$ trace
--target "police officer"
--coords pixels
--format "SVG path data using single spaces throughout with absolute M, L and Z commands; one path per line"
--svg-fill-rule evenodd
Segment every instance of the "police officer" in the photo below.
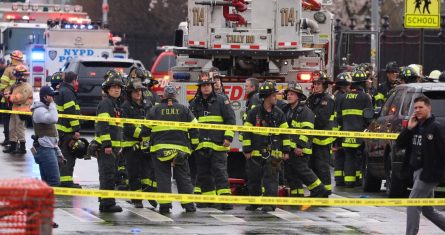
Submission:
M 8 99 L 11 92 L 11 88 L 15 83 L 15 78 L 12 73 L 17 65 L 23 64 L 23 54 L 20 50 L 16 50 L 10 53 L 11 63 L 5 68 L 0 80 L 0 93 L 2 97 L 0 101 L 0 109 L 11 110 L 12 106 Z M 2 144 L 4 146 L 10 146 L 9 130 L 10 114 L 3 114 L 3 118 L 2 118 L 4 130 L 5 140 Z
M 373 107 L 382 107 L 386 100 L 389 94 L 389 91 L 396 86 L 398 82 L 398 78 L 400 71 L 400 69 L 396 61 L 392 61 L 388 63 L 387 64 L 384 71 L 385 71 L 387 79 L 385 82 L 381 83 L 378 87 L 377 92 L 374 97 L 375 106 Z
M 247 161 L 248 192 L 252 196 L 277 196 L 278 192 L 278 179 L 281 162 L 289 158 L 290 146 L 289 134 L 259 133 L 244 132 L 243 151 Z M 287 128 L 289 127 L 284 114 L 277 106 L 277 91 L 272 81 L 266 81 L 259 89 L 260 98 L 263 99 L 262 103 L 251 110 L 247 115 L 244 126 L 249 126 Z M 267 212 L 275 210 L 275 206 L 262 206 L 262 211 Z M 248 205 L 245 210 L 253 211 L 260 207 L 260 205 Z M 262 191 L 263 184 L 265 188 L 264 195 Z
M 312 93 L 306 102 L 308 107 L 314 112 L 315 116 L 314 126 L 315 130 L 332 130 L 334 118 L 334 101 L 331 95 L 326 92 L 330 83 L 329 79 L 325 73 L 321 72 L 313 79 L 313 88 Z M 335 139 L 331 137 L 325 137 L 315 136 L 313 137 L 312 154 L 310 161 L 310 165 L 312 169 L 317 175 L 325 186 L 327 190 L 332 191 L 330 168 L 331 152 L 331 145 Z
M 193 187 L 190 176 L 190 172 L 188 164 L 187 157 L 198 142 L 198 133 L 196 129 L 190 129 L 178 127 L 166 126 L 153 126 L 151 130 L 151 144 L 150 151 L 152 155 L 158 187 L 158 192 L 171 193 L 171 189 L 172 165 L 173 167 L 173 176 L 176 181 L 179 193 L 189 194 L 193 194 Z M 167 85 L 164 89 L 164 96 L 161 103 L 152 108 L 147 118 L 150 120 L 157 120 L 183 122 L 197 122 L 191 111 L 183 105 L 179 104 L 176 98 L 176 89 L 171 85 Z M 159 208 L 160 213 L 169 213 L 172 206 L 170 201 L 163 201 L 159 200 L 160 207 Z M 193 203 L 183 203 L 182 206 L 187 212 L 195 212 L 196 210 Z
M 59 135 L 59 146 L 64 156 L 67 161 L 66 164 L 60 166 L 60 175 L 61 187 L 77 188 L 81 188 L 80 185 L 73 182 L 73 173 L 76 161 L 76 157 L 73 156 L 72 149 L 74 142 L 80 138 L 80 121 L 76 119 L 70 119 L 62 118 L 58 120 L 57 127 Z M 60 114 L 80 115 L 80 108 L 77 97 L 78 84 L 78 77 L 76 73 L 72 72 L 67 72 L 63 77 L 64 81 L 60 84 L 59 93 L 55 98 L 57 109 Z M 61 75 L 60 74 L 55 76 L 57 77 Z
M 155 191 L 156 182 L 152 165 L 151 157 L 148 150 L 149 140 L 149 132 L 139 124 L 133 124 L 125 123 L 123 131 L 123 140 L 122 144 L 123 150 L 123 155 L 126 159 L 126 166 L 130 190 L 135 191 L 140 191 L 151 192 Z M 136 78 L 129 81 L 126 87 L 127 99 L 122 106 L 122 116 L 125 118 L 140 119 L 144 119 L 148 114 L 152 104 L 145 99 L 143 95 L 143 90 L 147 89 L 142 84 L 140 79 Z M 135 208 L 143 208 L 142 200 L 131 199 Z M 156 201 L 149 200 L 153 207 L 157 206 Z
M 122 123 L 118 123 L 114 121 L 97 121 L 95 129 L 95 140 L 100 145 L 98 153 L 98 161 L 100 190 L 115 190 L 116 165 L 116 157 L 120 150 L 122 138 Z M 100 102 L 97 108 L 97 117 L 113 118 L 117 118 L 121 117 L 120 100 L 121 92 L 124 86 L 123 80 L 120 74 L 110 73 L 108 77 L 102 85 L 102 89 L 105 95 L 104 99 Z M 114 198 L 100 198 L 100 203 L 99 210 L 102 212 L 121 212 L 122 208 L 117 205 Z
M 330 194 L 321 181 L 309 167 L 308 164 L 308 159 L 312 154 L 312 138 L 305 135 L 290 135 L 291 150 L 289 155 L 289 159 L 285 162 L 285 175 L 288 181 L 291 191 L 291 196 L 304 196 L 304 193 L 301 181 L 306 185 L 311 192 L 311 196 L 316 197 L 326 197 Z M 283 111 L 286 116 L 289 127 L 299 129 L 313 129 L 315 116 L 313 112 L 303 103 L 307 97 L 304 95 L 302 87 L 296 82 L 290 82 L 284 92 L 286 98 L 289 103 L 284 107 Z
M 15 84 L 11 88 L 11 93 L 8 97 L 9 102 L 12 104 L 12 111 L 18 111 L 29 112 L 33 101 L 33 91 L 32 86 L 28 83 L 29 71 L 27 67 L 22 64 L 18 64 L 14 69 L 12 73 L 15 78 Z M 26 154 L 26 140 L 25 136 L 26 126 L 26 120 L 27 116 L 23 115 L 15 114 L 10 115 L 9 130 L 10 142 L 9 148 L 6 148 L 3 152 L 7 153 L 20 154 Z
M 342 131 L 356 131 L 360 132 L 366 129 L 373 116 L 372 101 L 370 96 L 364 92 L 364 87 L 366 83 L 367 75 L 362 71 L 358 70 L 352 74 L 351 90 L 344 95 L 339 97 L 337 108 L 337 119 Z M 358 176 L 360 176 L 360 172 L 361 166 L 359 165 L 361 152 L 363 148 L 363 140 L 355 138 L 343 138 L 341 146 L 344 150 L 345 155 L 344 170 L 344 181 L 346 187 L 355 187 Z
M 201 187 L 201 193 L 204 195 L 230 195 L 231 191 L 229 185 L 227 167 L 227 153 L 234 136 L 234 131 L 206 130 L 199 130 L 199 144 L 196 149 L 197 185 Z M 211 80 L 207 73 L 202 73 L 199 78 L 197 94 L 195 98 L 190 104 L 190 108 L 199 123 L 207 123 L 232 125 L 236 125 L 235 115 L 228 99 L 214 92 L 214 81 Z M 228 204 L 222 204 L 218 207 L 223 210 L 228 210 L 233 209 L 233 206 Z M 200 204 L 200 206 L 205 207 L 205 204 Z
M 335 80 L 335 90 L 333 94 L 334 95 L 335 107 L 334 116 L 335 116 L 333 128 L 334 131 L 337 131 L 341 129 L 341 127 L 338 122 L 338 116 L 337 111 L 338 101 L 342 99 L 345 94 L 350 91 L 350 84 L 352 80 L 351 74 L 348 72 L 344 72 L 339 74 L 338 74 Z M 344 186 L 344 163 L 345 159 L 344 150 L 341 146 L 342 138 L 336 138 L 336 140 L 333 144 L 333 149 L 335 153 L 334 158 L 334 175 L 336 186 Z

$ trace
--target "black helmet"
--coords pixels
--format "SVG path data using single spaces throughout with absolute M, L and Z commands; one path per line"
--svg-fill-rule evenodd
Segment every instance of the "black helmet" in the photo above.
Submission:
M 294 81 L 292 81 L 288 83 L 287 87 L 284 91 L 285 100 L 286 98 L 287 100 L 287 95 L 289 91 L 290 91 L 294 92 L 298 94 L 300 102 L 301 101 L 303 101 L 307 99 L 307 96 L 304 94 L 303 89 L 300 84 Z
M 108 71 L 105 76 L 106 80 L 102 84 L 102 89 L 105 90 L 114 85 L 117 85 L 121 87 L 122 88 L 124 88 L 124 84 L 123 81 L 122 76 L 120 73 L 116 73 L 116 70 L 112 69 L 113 70 Z
M 89 144 L 89 143 L 86 139 L 82 138 L 75 140 L 74 139 L 68 143 L 70 152 L 72 153 L 74 157 L 79 159 L 83 159 L 86 154 L 87 156 L 87 151 Z
M 397 63 L 396 61 L 392 61 L 387 63 L 384 71 L 387 73 L 394 72 L 394 73 L 398 73 L 400 72 L 400 68 Z
M 50 80 L 51 86 L 54 90 L 56 90 L 58 85 L 63 82 L 64 78 L 64 73 L 62 72 L 57 72 L 52 75 Z
M 445 82 L 445 71 L 442 71 L 441 75 L 439 77 L 439 82 Z
M 405 83 L 415 83 L 417 80 L 419 76 L 415 70 L 411 67 L 404 67 L 401 72 L 400 77 L 401 79 L 405 81 Z
M 318 71 L 313 73 L 314 79 L 313 77 L 313 82 L 322 82 L 324 84 L 328 84 L 330 83 L 328 75 L 326 73 L 322 71 Z
M 133 79 L 129 81 L 128 82 L 126 86 L 126 90 L 129 92 L 131 92 L 137 89 L 139 89 L 143 90 L 147 88 L 144 86 L 139 78 L 134 78 L 136 79 Z
M 216 82 L 212 80 L 214 79 L 211 79 L 208 73 L 201 73 L 198 80 L 198 84 L 197 85 L 199 86 L 205 84 L 212 84 L 212 85 Z
M 259 90 L 259 94 L 260 98 L 264 99 L 265 98 L 274 93 L 278 92 L 278 91 L 275 86 L 277 84 L 273 81 L 266 81 L 260 86 Z
M 348 72 L 343 72 L 339 74 L 338 74 L 335 80 L 335 84 L 338 85 L 347 85 L 351 83 L 352 81 L 352 77 L 350 73 Z
M 352 77 L 352 81 L 353 83 L 364 82 L 367 80 L 368 76 L 365 71 L 359 70 L 355 70 L 357 71 L 353 72 Z
M 108 78 L 113 77 L 119 76 L 122 80 L 122 76 L 121 72 L 117 71 L 119 70 L 114 69 L 110 69 L 109 72 L 108 70 L 104 76 L 104 78 L 105 82 Z

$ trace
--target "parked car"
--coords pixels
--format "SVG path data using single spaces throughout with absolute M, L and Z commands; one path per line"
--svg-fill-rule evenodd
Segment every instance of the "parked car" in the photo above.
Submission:
M 74 59 L 66 63 L 61 70 L 65 72 L 71 71 L 77 73 L 79 77 L 79 85 L 78 96 L 80 109 L 83 115 L 95 115 L 97 106 L 102 98 L 102 92 L 101 85 L 104 81 L 104 76 L 106 72 L 113 68 L 118 70 L 125 74 L 128 74 L 131 68 L 135 66 L 144 69 L 143 63 L 137 60 L 112 58 L 108 59 L 98 58 L 94 58 L 90 59 Z
M 372 122 L 368 128 L 369 132 L 400 133 L 403 127 L 407 126 L 409 118 L 412 115 L 414 106 L 413 101 L 417 96 L 424 95 L 430 98 L 432 102 L 432 110 L 434 115 L 439 122 L 445 124 L 445 83 L 415 83 L 400 85 L 392 90 L 388 99 L 378 114 L 377 118 Z M 363 188 L 365 192 L 380 192 L 382 180 L 386 180 L 386 192 L 389 197 L 406 197 L 408 194 L 408 189 L 412 184 L 412 179 L 402 180 L 400 176 L 405 150 L 395 148 L 395 140 L 371 139 L 366 139 L 363 157 Z

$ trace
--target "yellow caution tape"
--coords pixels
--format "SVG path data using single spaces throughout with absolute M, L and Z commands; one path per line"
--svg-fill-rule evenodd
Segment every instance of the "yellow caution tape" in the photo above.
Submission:
M 423 198 L 401 199 L 373 198 L 306 198 L 284 197 L 272 197 L 250 196 L 223 196 L 209 195 L 187 194 L 175 194 L 163 193 L 141 192 L 105 190 L 85 189 L 77 189 L 53 187 L 56 195 L 69 196 L 83 196 L 107 198 L 119 198 L 132 199 L 151 200 L 174 201 L 206 203 L 248 204 L 271 205 L 303 205 L 326 206 L 382 206 L 386 207 L 401 206 L 445 206 L 445 198 Z
M 327 136 L 336 137 L 359 138 L 376 139 L 396 139 L 398 135 L 397 133 L 386 133 L 364 132 L 340 131 L 318 130 L 299 129 L 287 128 L 266 127 L 246 126 L 219 124 L 193 123 L 191 122 L 179 122 L 165 121 L 141 119 L 118 118 L 104 117 L 90 116 L 58 114 L 59 118 L 67 118 L 71 119 L 95 121 L 111 122 L 133 124 L 140 124 L 149 126 L 153 125 L 186 128 L 194 128 L 212 130 L 218 130 L 263 133 L 286 134 L 318 136 L 329 137 Z M 31 115 L 31 112 L 27 112 L 6 110 L 0 110 L 0 113 L 18 114 L 25 115 Z

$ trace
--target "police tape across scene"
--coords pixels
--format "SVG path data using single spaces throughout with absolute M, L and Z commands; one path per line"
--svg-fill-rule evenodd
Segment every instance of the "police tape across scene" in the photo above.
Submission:
M 368 198 L 318 198 L 274 197 L 248 196 L 221 196 L 211 195 L 189 194 L 177 194 L 146 192 L 124 191 L 88 189 L 78 189 L 53 187 L 55 194 L 61 196 L 82 196 L 91 197 L 132 199 L 149 200 L 177 201 L 184 202 L 209 203 L 247 204 L 270 205 L 301 205 L 324 206 L 382 206 L 386 207 L 423 206 L 445 206 L 445 198 L 427 198 L 405 199 Z
M 58 114 L 59 118 L 65 118 L 82 120 L 111 122 L 133 124 L 139 124 L 149 126 L 155 125 L 160 126 L 165 126 L 187 128 L 193 128 L 213 130 L 225 130 L 247 132 L 263 133 L 284 134 L 306 135 L 315 136 L 345 137 L 354 138 L 379 139 L 384 139 L 395 140 L 399 134 L 395 133 L 387 133 L 365 132 L 338 131 L 320 130 L 297 129 L 289 128 L 285 129 L 283 128 L 267 127 L 247 126 L 216 124 L 207 124 L 195 122 L 180 122 L 164 121 L 141 119 L 117 118 L 78 115 Z M 0 113 L 4 113 L 24 115 L 31 115 L 31 112 L 27 112 L 6 110 L 0 110 Z

